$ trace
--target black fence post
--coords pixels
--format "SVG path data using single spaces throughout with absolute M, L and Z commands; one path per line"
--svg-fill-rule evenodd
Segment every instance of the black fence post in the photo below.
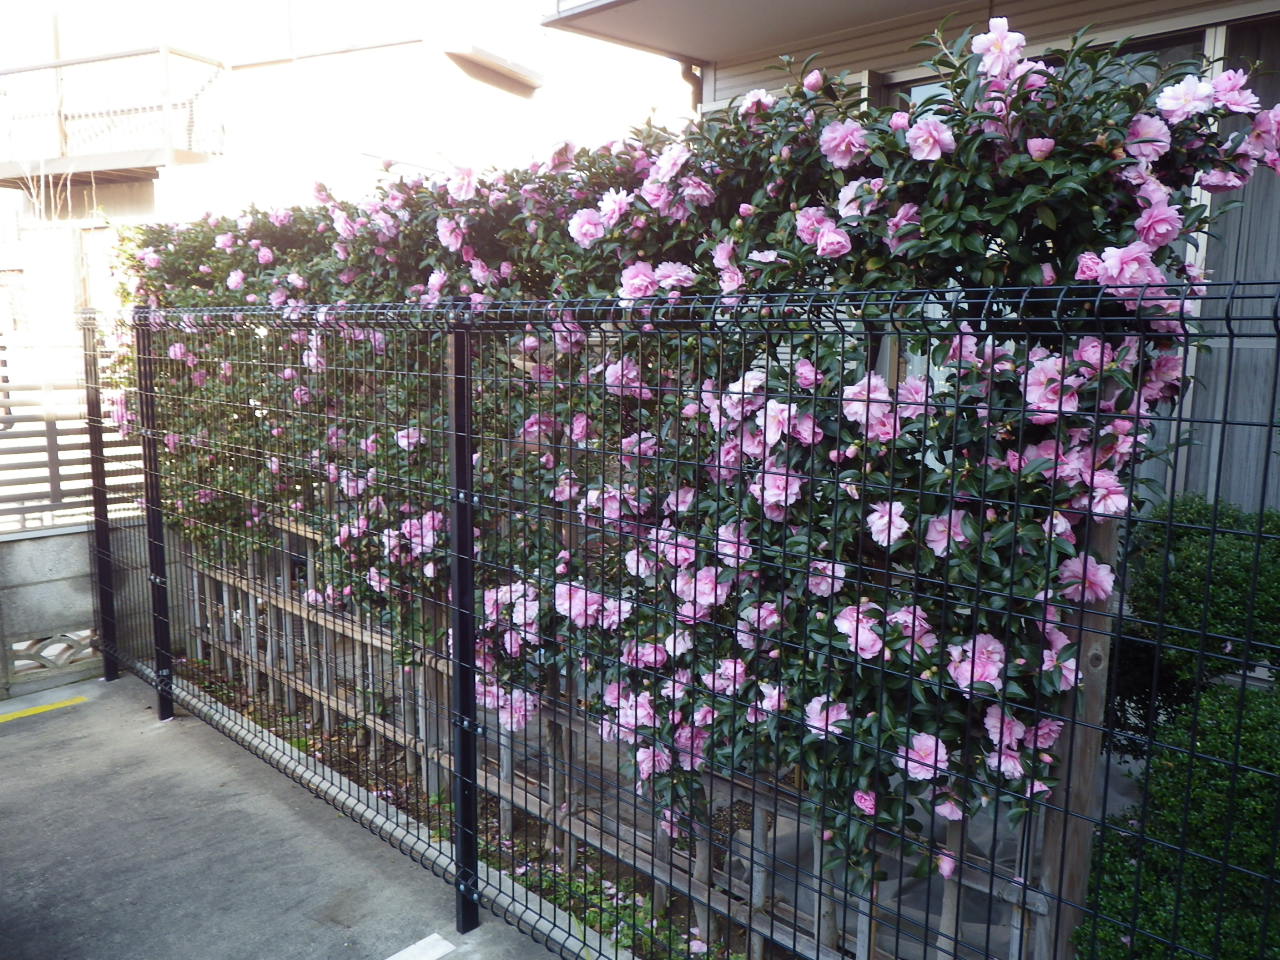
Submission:
M 137 373 L 140 431 L 143 459 L 144 483 L 144 508 L 147 532 L 153 632 L 159 720 L 167 720 L 173 718 L 172 673 L 172 657 L 162 501 L 156 429 L 155 394 L 155 361 L 151 321 L 145 310 L 136 310 L 133 317 L 134 338 Z
M 80 316 L 85 372 L 86 419 L 89 443 L 91 492 L 94 522 L 93 531 L 93 567 L 97 593 L 99 637 L 103 658 L 104 680 L 113 681 L 119 678 L 117 629 L 114 596 L 113 558 L 106 483 L 106 465 L 103 433 L 97 315 L 86 311 Z
M 479 926 L 477 754 L 477 735 L 479 731 L 475 685 L 474 587 L 474 505 L 472 445 L 472 394 L 469 333 L 464 329 L 454 329 L 452 335 L 450 404 L 452 502 L 450 535 L 452 539 L 451 573 L 453 757 L 453 795 L 456 927 L 463 934 Z

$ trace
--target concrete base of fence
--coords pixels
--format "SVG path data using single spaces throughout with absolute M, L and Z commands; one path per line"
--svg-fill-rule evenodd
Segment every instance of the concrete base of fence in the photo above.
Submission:
M 454 858 L 451 844 L 430 839 L 427 827 L 351 780 L 320 764 L 308 755 L 228 707 L 205 696 L 199 689 L 178 678 L 173 683 L 174 703 L 205 722 L 321 798 L 414 861 L 452 883 Z M 520 885 L 511 876 L 480 863 L 481 906 L 562 956 L 634 960 L 633 955 L 610 939 L 590 929 L 578 919 Z M 133 663 L 128 668 L 153 686 L 158 680 L 148 665 Z

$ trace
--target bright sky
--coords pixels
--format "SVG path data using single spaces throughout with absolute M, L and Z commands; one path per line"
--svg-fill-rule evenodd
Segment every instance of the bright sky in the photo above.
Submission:
M 205 209 L 235 210 L 252 200 L 264 205 L 305 201 L 317 179 L 345 197 L 362 193 L 380 174 L 382 158 L 405 162 L 404 170 L 447 171 L 456 166 L 508 166 L 547 156 L 560 140 L 592 146 L 620 136 L 649 117 L 676 127 L 690 114 L 690 91 L 674 61 L 540 26 L 551 5 L 547 0 L 360 0 L 222 0 L 217 5 L 180 0 L 122 0 L 113 4 L 82 0 L 57 0 L 7 10 L 0 38 L 0 68 L 163 45 L 185 49 L 239 67 L 224 74 L 221 115 L 225 129 L 224 155 L 213 163 L 167 169 L 156 186 L 161 217 L 196 216 Z M 443 53 L 477 47 L 539 73 L 545 82 L 529 100 L 472 80 Z M 421 39 L 415 44 L 353 54 L 278 61 L 357 46 L 391 43 Z M 120 96 L 148 103 L 155 94 L 134 82 Z

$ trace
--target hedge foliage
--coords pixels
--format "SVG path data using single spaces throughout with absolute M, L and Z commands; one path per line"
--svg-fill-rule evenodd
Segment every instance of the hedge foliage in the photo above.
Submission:
M 1198 690 L 1215 677 L 1276 662 L 1276 624 L 1280 624 L 1280 512 L 1249 513 L 1235 505 L 1211 502 L 1197 494 L 1187 494 L 1156 508 L 1151 515 L 1135 521 L 1127 570 L 1125 619 L 1114 672 L 1116 719 L 1120 727 L 1141 734 L 1154 718 L 1188 707 Z
M 1084 924 L 1078 936 L 1082 955 L 1099 960 L 1153 960 L 1197 956 L 1229 960 L 1275 960 L 1280 957 L 1280 912 L 1277 908 L 1276 832 L 1280 821 L 1280 699 L 1274 690 L 1241 689 L 1238 685 L 1214 684 L 1204 691 L 1193 708 L 1177 714 L 1157 728 L 1157 742 L 1149 758 L 1146 806 L 1110 820 L 1095 844 L 1092 883 L 1096 909 L 1108 919 Z

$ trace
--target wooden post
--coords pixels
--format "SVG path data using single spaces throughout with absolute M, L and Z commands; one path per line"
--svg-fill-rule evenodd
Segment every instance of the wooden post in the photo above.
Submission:
M 962 887 L 958 877 L 944 879 L 943 901 L 933 956 L 939 960 L 958 957 L 959 953 L 957 947 L 960 935 L 960 915 Z M 961 821 L 948 822 L 946 833 L 947 849 L 957 861 L 957 870 L 963 869 L 963 849 L 964 829 Z
M 768 846 L 769 834 L 767 827 L 767 810 L 757 797 L 753 807 L 752 818 L 750 862 L 750 900 L 751 912 L 753 916 L 763 911 L 767 898 L 770 867 L 766 852 Z M 749 960 L 765 960 L 766 940 L 761 934 L 752 933 L 750 940 Z M 777 853 L 775 849 L 769 853 Z
M 1080 617 L 1078 665 L 1080 689 L 1075 696 L 1075 710 L 1063 709 L 1063 715 L 1070 716 L 1062 735 L 1063 752 L 1060 761 L 1063 784 L 1055 791 L 1057 804 L 1047 813 L 1041 867 L 1041 885 L 1051 896 L 1049 917 L 1037 926 L 1034 955 L 1037 960 L 1071 960 L 1075 955 L 1071 937 L 1083 916 L 1082 908 L 1088 893 L 1093 826 L 1101 808 L 1098 777 L 1105 715 L 1113 616 L 1108 602 L 1086 606 Z M 1086 531 L 1082 548 L 1108 562 L 1113 562 L 1117 552 L 1117 527 L 1110 519 Z

